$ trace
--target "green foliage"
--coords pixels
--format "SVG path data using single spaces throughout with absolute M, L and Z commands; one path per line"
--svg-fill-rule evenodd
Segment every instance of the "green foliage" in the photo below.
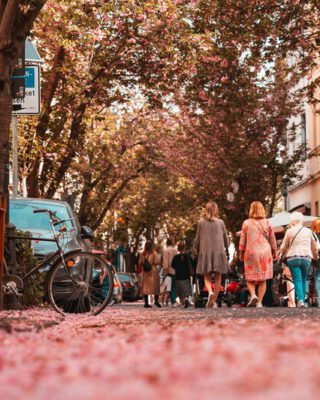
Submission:
M 23 301 L 25 305 L 38 305 L 42 302 L 44 295 L 44 286 L 45 274 L 43 273 L 35 272 L 25 281 Z M 33 250 L 31 246 L 31 240 L 25 239 L 16 239 L 17 263 L 17 272 L 20 277 L 24 275 L 31 270 L 36 266 L 38 262 L 33 253 Z M 21 237 L 33 237 L 30 233 L 22 231 L 15 231 L 15 235 Z
M 316 85 L 312 84 L 305 90 L 296 90 L 297 84 L 315 64 L 319 51 L 317 43 L 319 6 L 317 1 L 217 1 L 213 0 L 177 1 L 170 0 L 145 2 L 130 0 L 101 2 L 97 1 L 49 0 L 33 33 L 45 62 L 43 76 L 42 112 L 38 121 L 25 120 L 21 126 L 20 175 L 26 178 L 30 196 L 52 197 L 58 192 L 75 195 L 81 223 L 90 225 L 101 233 L 103 224 L 109 236 L 115 235 L 119 241 L 126 240 L 125 227 L 115 228 L 114 213 L 124 218 L 136 242 L 142 233 L 148 237 L 158 237 L 160 231 L 177 237 L 190 236 L 201 205 L 211 197 L 218 202 L 229 229 L 235 234 L 246 217 L 251 200 L 262 200 L 271 214 L 277 202 L 282 178 L 286 174 L 289 183 L 298 177 L 304 151 L 300 148 L 291 156 L 286 155 L 288 119 L 301 113 L 301 96 L 313 94 Z M 296 64 L 290 66 L 284 61 L 289 54 L 299 55 Z M 235 182 L 239 185 L 233 201 L 226 200 Z
M 109 213 L 104 223 L 98 231 L 103 232 L 109 239 L 109 245 L 114 242 L 127 244 L 132 247 L 140 247 L 142 237 L 153 240 L 156 243 L 161 243 L 169 236 L 173 236 L 177 241 L 185 240 L 189 246 L 194 238 L 196 226 L 198 220 L 200 216 L 200 209 L 204 200 L 196 188 L 187 181 L 179 176 L 173 175 L 164 169 L 161 170 L 157 169 L 157 173 L 151 170 L 145 175 L 140 177 L 131 185 L 125 191 L 122 198 L 114 209 L 114 213 Z

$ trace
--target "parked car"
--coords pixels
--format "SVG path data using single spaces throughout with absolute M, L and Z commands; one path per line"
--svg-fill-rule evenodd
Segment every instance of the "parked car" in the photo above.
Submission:
M 64 220 L 71 219 L 63 224 L 68 228 L 68 234 L 63 243 L 65 252 L 80 248 L 85 251 L 90 250 L 90 240 L 93 236 L 91 229 L 85 226 L 81 227 L 77 217 L 69 204 L 63 201 L 42 199 L 24 198 L 10 198 L 9 207 L 9 221 L 19 230 L 31 232 L 32 236 L 37 238 L 52 239 L 53 237 L 47 213 L 35 214 L 32 212 L 37 209 L 48 209 L 57 213 L 57 217 Z M 56 243 L 37 240 L 33 240 L 32 245 L 36 258 L 43 259 L 50 254 L 54 253 L 57 249 Z
M 140 289 L 139 284 L 132 275 L 132 274 L 128 273 L 124 273 L 120 272 L 122 273 L 118 273 L 118 276 L 122 286 L 123 290 L 123 300 L 130 301 L 136 301 L 139 299 Z
M 139 287 L 139 291 L 137 299 L 138 300 L 142 299 L 142 295 L 141 280 L 141 276 L 140 278 L 139 274 L 135 273 L 128 273 L 128 275 L 131 275 L 134 282 L 135 283 L 137 283 Z
M 123 290 L 122 285 L 120 281 L 119 277 L 114 267 L 113 266 L 113 270 L 114 276 L 113 274 L 114 280 L 114 286 L 112 298 L 115 302 L 115 303 L 120 304 L 122 300 L 123 296 Z

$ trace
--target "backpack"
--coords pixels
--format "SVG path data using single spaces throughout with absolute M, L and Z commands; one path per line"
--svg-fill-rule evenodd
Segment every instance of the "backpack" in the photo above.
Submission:
M 150 262 L 148 260 L 146 256 L 145 259 L 143 263 L 143 271 L 146 272 L 150 272 L 152 268 L 152 266 Z

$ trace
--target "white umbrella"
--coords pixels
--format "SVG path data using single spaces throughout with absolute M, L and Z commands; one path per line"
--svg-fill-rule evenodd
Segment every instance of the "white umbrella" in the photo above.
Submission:
M 285 230 L 286 226 L 290 224 L 291 214 L 288 212 L 283 211 L 274 215 L 273 217 L 269 218 L 269 220 L 274 229 L 275 232 L 282 232 Z M 312 222 L 318 218 L 315 216 L 304 216 L 304 225 L 308 227 L 311 227 Z M 238 233 L 237 231 L 237 236 L 239 236 L 241 232 L 240 230 Z
M 291 213 L 287 212 L 284 212 L 286 211 L 275 214 L 272 218 L 268 218 L 276 233 L 277 232 L 282 232 L 286 226 L 290 224 Z M 312 223 L 312 221 L 316 220 L 318 218 L 315 216 L 304 216 L 304 225 L 310 227 Z

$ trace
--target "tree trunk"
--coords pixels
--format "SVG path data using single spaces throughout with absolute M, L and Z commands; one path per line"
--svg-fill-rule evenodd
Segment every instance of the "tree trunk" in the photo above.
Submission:
M 109 198 L 100 214 L 96 220 L 91 227 L 94 232 L 98 227 L 102 224 L 105 217 L 107 213 L 111 208 L 113 204 L 128 185 L 131 181 L 138 177 L 143 170 L 145 168 L 140 168 L 136 173 L 130 176 L 123 180 L 119 186 L 117 187 Z
M 12 104 L 10 92 L 7 84 L 4 89 L 0 91 L 0 194 L 7 194 L 7 190 L 6 186 L 8 182 L 9 165 L 7 160 L 9 147 L 10 125 L 12 110 Z
M 38 198 L 39 196 L 39 176 L 40 158 L 38 155 L 34 161 L 33 161 L 31 170 L 26 179 L 28 191 L 28 196 L 31 197 Z
M 10 124 L 12 112 L 12 102 L 10 90 L 10 81 L 17 59 L 22 50 L 26 36 L 30 31 L 34 21 L 44 4 L 46 0 L 41 0 L 30 2 L 29 7 L 19 7 L 20 3 L 18 0 L 2 0 L 0 4 L 0 194 L 7 194 L 8 176 L 9 169 L 8 162 L 8 156 L 10 133 Z M 0 255 L 0 309 L 2 306 L 2 284 L 3 262 L 3 251 Z M 0 242 L 4 242 L 3 234 L 0 235 Z

